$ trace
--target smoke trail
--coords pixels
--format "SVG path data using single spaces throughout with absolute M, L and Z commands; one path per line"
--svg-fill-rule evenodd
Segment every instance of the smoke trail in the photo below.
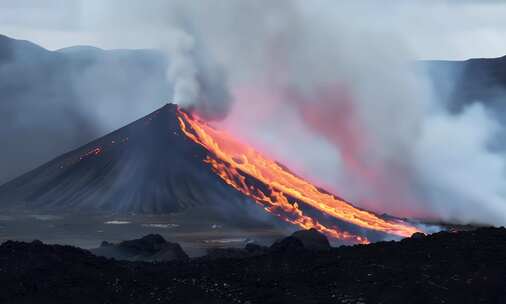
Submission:
M 173 100 L 178 103 L 184 106 L 198 102 L 199 96 L 199 85 L 197 79 L 197 70 L 194 65 L 192 57 L 192 52 L 194 52 L 194 47 L 195 43 L 192 37 L 181 31 L 176 31 L 173 40 L 174 43 L 169 46 L 168 51 L 171 62 L 168 69 L 168 80 L 173 84 L 174 90 Z
M 208 120 L 216 120 L 223 119 L 228 112 L 231 101 L 231 97 L 228 91 L 224 70 L 211 59 L 207 54 L 203 45 L 199 45 L 196 41 L 197 34 L 192 35 L 180 28 L 175 28 L 171 33 L 170 38 L 167 42 L 167 50 L 169 61 L 169 65 L 167 71 L 168 81 L 168 85 L 173 87 L 173 101 L 185 108 L 189 108 Z

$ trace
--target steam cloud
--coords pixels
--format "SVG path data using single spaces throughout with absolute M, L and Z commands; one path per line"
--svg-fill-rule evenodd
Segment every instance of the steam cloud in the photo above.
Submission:
M 445 94 L 434 91 L 424 69 L 414 63 L 427 44 L 443 45 L 430 54 L 437 56 L 440 49 L 461 49 L 462 38 L 440 24 L 447 24 L 447 16 L 453 16 L 457 28 L 466 22 L 475 8 L 468 3 L 459 8 L 450 1 L 441 4 L 416 2 L 409 6 L 392 3 L 337 4 L 331 1 L 217 1 L 192 4 L 185 1 L 166 1 L 132 2 L 127 5 L 122 1 L 85 1 L 81 6 L 87 17 L 81 27 L 94 33 L 100 42 L 123 47 L 151 47 L 163 50 L 168 54 L 167 80 L 174 100 L 197 111 L 208 119 L 225 118 L 219 125 L 254 143 L 267 153 L 281 160 L 300 174 L 311 179 L 360 206 L 397 215 L 428 217 L 445 220 L 506 225 L 506 167 L 504 151 L 490 148 L 503 128 L 482 104 L 465 105 L 461 111 L 451 111 Z M 485 13 L 496 9 L 484 5 L 478 7 Z M 505 41 L 497 32 L 490 41 Z M 481 36 L 479 31 L 470 30 L 471 34 Z

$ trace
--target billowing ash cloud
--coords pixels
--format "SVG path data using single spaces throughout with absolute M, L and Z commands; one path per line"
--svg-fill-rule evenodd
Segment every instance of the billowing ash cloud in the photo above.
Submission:
M 244 2 L 203 4 L 198 7 L 187 6 L 194 27 L 202 31 L 203 43 L 226 68 L 235 102 L 231 112 L 222 125 L 293 167 L 297 172 L 314 180 L 363 207 L 399 215 L 428 217 L 466 222 L 505 224 L 506 204 L 504 171 L 506 167 L 503 156 L 489 147 L 500 127 L 481 106 L 464 106 L 461 111 L 448 111 L 448 102 L 434 90 L 424 71 L 412 62 L 419 55 L 412 35 L 438 35 L 437 27 L 428 26 L 424 29 L 413 25 L 409 18 L 430 18 L 431 10 L 446 11 L 446 6 L 418 4 L 412 7 L 370 3 L 355 5 L 335 4 L 329 1 L 277 1 L 273 3 Z M 435 14 L 434 23 L 442 16 Z
M 504 151 L 497 147 L 497 137 L 504 129 L 490 113 L 492 107 L 466 102 L 455 109 L 446 90 L 436 90 L 426 73 L 414 60 L 448 53 L 455 57 L 478 56 L 504 50 L 504 5 L 491 2 L 477 4 L 469 1 L 459 6 L 455 1 L 434 2 L 420 1 L 407 5 L 391 2 L 362 2 L 358 4 L 345 4 L 332 1 L 219 1 L 192 3 L 185 1 L 89 1 L 81 3 L 82 17 L 77 27 L 93 35 L 98 43 L 118 47 L 140 48 L 150 47 L 163 50 L 168 56 L 167 68 L 168 90 L 175 101 L 187 107 L 194 107 L 199 114 L 209 119 L 225 118 L 220 125 L 253 143 L 266 153 L 281 160 L 298 173 L 311 179 L 360 206 L 397 215 L 420 216 L 467 222 L 506 224 L 506 188 Z M 459 74 L 449 73 L 446 78 L 457 79 Z M 480 39 L 481 43 L 473 43 L 465 37 Z M 474 20 L 480 20 L 483 27 L 475 26 Z

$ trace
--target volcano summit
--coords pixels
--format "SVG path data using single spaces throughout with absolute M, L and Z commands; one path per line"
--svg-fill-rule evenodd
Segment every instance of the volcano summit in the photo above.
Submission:
M 418 231 L 416 227 L 402 220 L 381 217 L 371 212 L 357 208 L 346 201 L 319 188 L 292 173 L 278 163 L 269 159 L 249 146 L 236 140 L 226 133 L 215 129 L 197 117 L 182 110 L 177 105 L 169 104 L 143 118 L 73 151 L 69 152 L 26 174 L 0 187 L 1 206 L 23 210 L 44 210 L 87 213 L 95 212 L 119 214 L 141 213 L 146 214 L 177 213 L 203 206 L 226 217 L 256 219 L 262 214 L 307 229 L 314 228 L 335 239 L 356 243 L 363 243 L 388 236 L 408 236 Z

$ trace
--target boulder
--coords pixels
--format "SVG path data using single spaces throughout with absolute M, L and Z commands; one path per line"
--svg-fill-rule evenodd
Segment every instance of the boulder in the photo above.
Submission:
M 326 236 L 315 229 L 312 228 L 308 230 L 303 230 L 297 231 L 291 235 L 300 240 L 304 246 L 305 249 L 314 250 L 329 250 L 331 247 L 329 242 Z
M 273 251 L 295 251 L 304 250 L 323 251 L 331 249 L 330 244 L 326 236 L 319 232 L 315 229 L 311 229 L 307 230 L 302 230 L 294 232 L 291 236 L 282 239 L 275 242 L 270 248 Z
M 105 241 L 102 242 L 99 248 L 92 249 L 91 252 L 99 256 L 103 256 L 122 260 L 139 261 L 161 261 L 182 260 L 186 260 L 189 258 L 178 243 L 167 242 L 163 237 L 157 234 L 150 234 L 138 239 L 123 241 L 117 244 L 112 243 Z
M 289 236 L 277 241 L 271 245 L 270 250 L 273 252 L 295 252 L 300 251 L 305 249 L 303 244 L 299 239 L 292 236 Z
M 425 237 L 426 235 L 424 233 L 420 232 L 416 232 L 412 234 L 411 237 L 413 239 L 421 239 Z

